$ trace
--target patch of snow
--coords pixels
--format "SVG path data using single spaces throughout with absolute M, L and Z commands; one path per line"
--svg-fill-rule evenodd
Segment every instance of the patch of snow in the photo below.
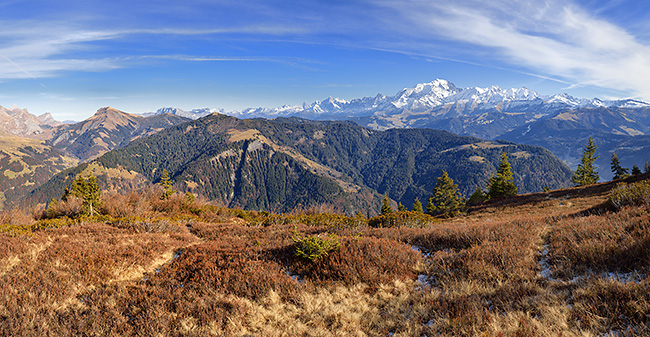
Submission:
M 431 253 L 429 252 L 423 247 L 412 245 L 411 244 L 411 249 L 421 254 L 425 260 L 431 256 Z
M 294 281 L 298 283 L 304 283 L 304 280 L 300 277 L 301 276 L 290 271 L 286 271 L 287 275 Z
M 549 281 L 553 281 L 555 280 L 551 277 L 552 273 L 552 269 L 549 263 L 549 245 L 550 244 L 546 243 L 543 245 L 543 249 L 540 255 L 539 266 L 541 270 L 539 274 L 540 276 L 549 280 Z
M 421 274 L 417 276 L 417 284 L 415 288 L 417 290 L 423 290 L 427 288 L 434 288 L 434 286 L 430 280 L 431 278 L 429 275 Z

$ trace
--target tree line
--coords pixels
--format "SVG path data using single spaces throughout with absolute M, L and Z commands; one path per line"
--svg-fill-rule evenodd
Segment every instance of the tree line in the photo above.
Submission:
M 438 178 L 432 194 L 428 199 L 426 209 L 426 213 L 433 216 L 437 216 L 452 217 L 461 213 L 467 205 L 476 205 L 484 202 L 488 200 L 496 200 L 511 197 L 518 194 L 518 190 L 514 183 L 514 178 L 507 154 L 503 151 L 501 162 L 496 174 L 489 179 L 486 192 L 479 187 L 475 191 L 467 200 L 463 197 L 459 191 L 458 186 L 448 174 L 444 169 L 442 175 Z M 387 194 L 384 194 L 381 210 L 382 216 L 393 211 Z M 412 210 L 416 212 L 425 213 L 421 203 L 417 197 L 413 205 Z M 407 208 L 400 203 L 398 205 L 398 211 L 405 211 Z
M 576 186 L 582 186 L 597 183 L 600 178 L 595 166 L 594 165 L 595 160 L 600 157 L 595 155 L 598 146 L 594 143 L 593 138 L 590 137 L 583 150 L 583 154 L 581 161 L 573 175 L 572 180 Z M 627 168 L 622 167 L 621 163 L 614 151 L 613 151 L 610 162 L 611 162 L 610 167 L 613 174 L 613 180 L 617 180 L 640 174 L 642 173 L 637 164 L 634 164 L 631 171 Z M 646 161 L 644 167 L 645 173 L 650 172 L 650 161 Z
M 460 193 L 457 186 L 449 176 L 446 171 L 439 177 L 426 206 L 426 213 L 433 216 L 452 217 L 461 213 L 466 206 L 478 205 L 489 200 L 496 200 L 511 197 L 517 195 L 517 188 L 514 183 L 512 170 L 505 151 L 502 155 L 501 164 L 496 174 L 489 179 L 486 192 L 479 187 L 467 200 Z M 597 147 L 591 136 L 583 151 L 581 161 L 571 179 L 576 186 L 581 186 L 598 183 L 600 177 L 593 162 L 600 157 L 595 156 Z M 614 175 L 613 180 L 622 179 L 642 173 L 638 165 L 634 164 L 631 170 L 622 166 L 615 152 L 613 152 L 611 158 L 611 170 Z M 387 194 L 384 194 L 381 210 L 382 216 L 393 211 Z M 411 210 L 421 213 L 425 213 L 421 202 L 416 198 Z M 644 166 L 645 173 L 650 172 L 650 161 L 647 161 Z M 399 202 L 397 211 L 406 211 L 406 207 Z M 543 191 L 549 191 L 546 187 Z

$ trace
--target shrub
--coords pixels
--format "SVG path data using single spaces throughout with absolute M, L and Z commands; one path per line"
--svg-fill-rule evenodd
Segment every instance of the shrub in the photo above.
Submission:
M 43 216 L 45 218 L 71 217 L 75 217 L 79 215 L 82 211 L 83 205 L 83 200 L 73 195 L 67 196 L 65 201 L 58 201 L 54 199 L 50 202 Z
M 295 254 L 297 257 L 314 261 L 320 260 L 328 256 L 330 252 L 338 250 L 341 246 L 337 235 L 331 233 L 325 238 L 315 235 L 311 235 L 306 237 L 298 236 L 295 232 L 292 238 L 295 244 Z
M 396 227 L 424 228 L 437 221 L 436 219 L 429 215 L 413 211 L 405 211 L 403 212 L 399 212 L 376 216 L 368 220 L 368 225 L 372 227 L 383 227 L 381 228 Z
M 611 193 L 608 199 L 607 203 L 612 206 L 617 210 L 625 206 L 650 206 L 650 181 L 643 181 L 631 184 L 619 184 Z
M 369 290 L 377 289 L 381 284 L 389 284 L 398 279 L 412 279 L 415 275 L 415 268 L 422 260 L 422 255 L 406 244 L 390 239 L 385 239 L 373 237 L 341 237 L 341 248 L 331 253 L 328 258 L 315 261 L 308 261 L 304 259 L 296 259 L 290 269 L 297 274 L 315 284 L 321 285 L 341 282 L 342 284 L 351 285 L 361 283 L 371 286 Z

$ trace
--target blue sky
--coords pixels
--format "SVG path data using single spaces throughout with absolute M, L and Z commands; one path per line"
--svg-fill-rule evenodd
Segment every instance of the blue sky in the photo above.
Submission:
M 99 1 L 56 1 L 2 0 L 0 7 L 0 105 L 7 107 L 15 104 L 35 114 L 50 112 L 59 120 L 79 120 L 90 117 L 98 108 L 109 105 L 131 113 L 154 111 L 164 105 L 187 109 L 207 107 L 237 110 L 249 107 L 295 105 L 332 96 L 347 99 L 381 94 L 392 95 L 406 87 L 443 77 L 460 87 L 497 85 L 504 88 L 525 86 L 542 94 L 565 92 L 578 97 L 623 98 L 631 97 L 650 100 L 650 1 L 559 1 L 458 0 L 379 0 L 277 1 L 273 0 Z

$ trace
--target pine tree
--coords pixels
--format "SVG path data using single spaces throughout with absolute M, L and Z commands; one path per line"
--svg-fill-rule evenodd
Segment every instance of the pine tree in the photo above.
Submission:
M 160 182 L 158 184 L 162 186 L 163 188 L 163 194 L 161 195 L 161 199 L 169 199 L 175 192 L 173 189 L 173 185 L 170 177 L 167 170 L 163 168 L 163 170 Z
M 406 207 L 400 202 L 398 204 L 398 212 L 401 212 L 406 211 Z
M 481 204 L 487 200 L 487 198 L 484 192 L 483 192 L 479 186 L 475 191 L 470 197 L 467 202 L 467 205 L 471 205 L 472 206 Z
M 422 204 L 417 197 L 415 200 L 412 208 L 414 212 L 416 212 L 423 213 L 423 209 Z
M 507 159 L 507 154 L 502 152 L 502 158 L 500 166 L 495 176 L 491 177 L 488 186 L 487 196 L 491 199 L 497 199 L 506 198 L 517 195 L 518 191 L 514 183 L 514 179 L 510 164 Z
M 385 193 L 382 201 L 381 214 L 384 215 L 392 213 L 393 211 L 392 207 L 390 205 L 390 201 L 387 195 L 387 193 Z
M 594 162 L 599 156 L 594 157 L 595 152 L 597 147 L 594 143 L 592 138 L 590 136 L 588 143 L 583 151 L 583 156 L 581 160 L 581 164 L 579 164 L 571 180 L 578 186 L 593 184 L 598 182 L 599 176 L 594 166 Z
M 634 176 L 635 175 L 643 174 L 642 173 L 640 169 L 637 165 L 638 164 L 634 164 L 632 168 L 631 174 Z
M 98 213 L 98 209 L 101 205 L 101 201 L 100 198 L 101 194 L 101 190 L 98 184 L 97 179 L 94 175 L 88 175 L 85 192 L 83 197 L 84 201 L 82 206 L 86 212 L 87 215 L 92 216 Z
M 433 197 L 430 196 L 428 199 L 428 202 L 426 208 L 426 213 L 432 215 L 430 214 L 435 214 L 435 204 L 433 201 Z
M 628 171 L 628 169 L 622 167 L 620 162 L 616 154 L 613 152 L 611 159 L 611 169 L 614 174 L 613 179 L 614 180 L 622 179 L 627 177 L 629 176 Z
M 429 204 L 433 206 L 427 209 L 429 214 L 433 215 L 442 214 L 446 216 L 453 216 L 459 212 L 464 205 L 464 201 L 458 190 L 458 185 L 454 184 L 453 180 L 449 177 L 447 172 L 443 170 L 443 175 L 437 178 L 437 183 L 434 189 L 433 194 L 430 198 Z
M 101 205 L 100 195 L 101 197 L 101 190 L 98 184 L 97 179 L 92 173 L 86 178 L 79 176 L 73 181 L 69 189 L 67 187 L 61 199 L 67 202 L 70 195 L 74 196 L 83 200 L 82 205 L 82 215 L 92 216 L 98 213 L 98 209 Z

